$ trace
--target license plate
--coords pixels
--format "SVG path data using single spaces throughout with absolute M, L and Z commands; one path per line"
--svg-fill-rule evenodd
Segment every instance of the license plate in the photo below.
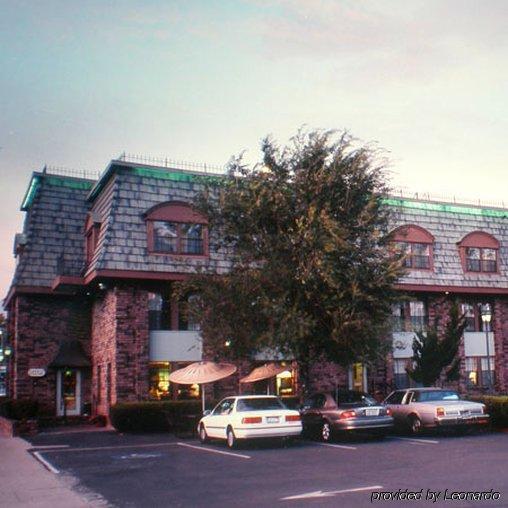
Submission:
M 266 418 L 267 422 L 268 423 L 278 423 L 279 421 L 279 417 L 268 417 Z
M 378 416 L 379 414 L 379 409 L 375 408 L 371 408 L 373 409 L 366 409 L 365 411 L 365 415 L 368 416 Z

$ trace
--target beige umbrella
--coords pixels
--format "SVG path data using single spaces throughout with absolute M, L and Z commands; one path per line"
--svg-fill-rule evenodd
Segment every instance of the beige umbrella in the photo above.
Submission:
M 197 384 L 202 385 L 202 404 L 203 412 L 205 409 L 205 395 L 204 384 L 213 382 L 227 377 L 236 372 L 237 367 L 231 364 L 223 363 L 217 363 L 209 361 L 203 361 L 191 364 L 184 368 L 177 370 L 170 374 L 169 381 L 178 384 Z
M 272 378 L 285 371 L 288 368 L 274 363 L 268 363 L 256 368 L 248 375 L 240 380 L 240 383 L 251 383 L 262 380 Z

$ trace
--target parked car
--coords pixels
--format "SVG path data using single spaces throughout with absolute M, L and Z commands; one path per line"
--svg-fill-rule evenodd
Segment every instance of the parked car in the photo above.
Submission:
M 212 411 L 205 412 L 198 425 L 199 439 L 203 443 L 210 439 L 225 439 L 229 448 L 234 448 L 239 440 L 266 438 L 287 438 L 299 436 L 302 431 L 301 417 L 298 411 L 288 409 L 277 396 L 236 396 L 223 399 Z
M 391 409 L 397 426 L 408 429 L 412 434 L 418 434 L 425 428 L 476 427 L 488 425 L 490 420 L 489 416 L 485 411 L 485 405 L 461 399 L 458 393 L 452 390 L 436 388 L 411 388 L 392 392 L 383 402 Z
M 393 428 L 394 422 L 389 409 L 380 404 L 371 396 L 363 392 L 348 390 L 340 390 L 335 393 L 317 393 L 306 400 L 301 412 L 304 433 L 313 436 L 319 436 L 324 442 L 328 442 L 337 434 L 357 433 L 359 432 L 373 434 L 382 437 Z

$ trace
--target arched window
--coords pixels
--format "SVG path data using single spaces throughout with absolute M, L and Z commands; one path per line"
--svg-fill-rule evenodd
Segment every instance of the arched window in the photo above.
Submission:
M 475 273 L 497 273 L 499 264 L 498 259 L 499 247 L 500 245 L 498 240 L 488 233 L 480 231 L 475 231 L 467 235 L 458 243 L 459 253 L 464 271 Z
M 433 249 L 434 239 L 433 235 L 423 228 L 416 225 L 405 225 L 397 228 L 391 233 L 392 240 L 399 249 L 405 254 L 404 263 L 405 267 L 420 270 L 433 270 Z
M 173 201 L 155 206 L 144 215 L 147 223 L 148 247 L 149 253 L 158 254 L 196 256 L 208 256 L 208 221 L 203 215 L 196 211 L 187 203 Z

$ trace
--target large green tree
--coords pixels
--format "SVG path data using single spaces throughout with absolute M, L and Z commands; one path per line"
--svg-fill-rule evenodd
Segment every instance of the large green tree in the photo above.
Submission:
M 211 228 L 218 233 L 218 246 L 228 251 L 232 265 L 223 275 L 198 274 L 182 290 L 198 290 L 202 298 L 193 310 L 201 322 L 203 339 L 218 356 L 246 357 L 262 350 L 271 350 L 298 360 L 304 383 L 311 363 L 323 357 L 343 365 L 356 361 L 367 362 L 376 359 L 386 351 L 387 322 L 395 295 L 394 284 L 402 273 L 400 255 L 389 248 L 389 209 L 381 203 L 386 189 L 385 161 L 374 148 L 360 145 L 346 133 L 320 132 L 301 132 L 282 149 L 269 137 L 262 142 L 263 161 L 252 168 L 243 164 L 240 157 L 231 163 L 227 177 L 208 185 L 198 200 L 197 207 L 209 217 Z
M 421 383 L 425 386 L 433 386 L 440 378 L 443 373 L 447 381 L 455 381 L 459 378 L 460 368 L 459 346 L 466 326 L 465 316 L 460 314 L 458 302 L 453 302 L 450 308 L 447 321 L 441 334 L 439 330 L 439 316 L 426 332 L 417 332 L 413 342 L 413 366 L 407 369 L 408 375 L 415 381 Z

